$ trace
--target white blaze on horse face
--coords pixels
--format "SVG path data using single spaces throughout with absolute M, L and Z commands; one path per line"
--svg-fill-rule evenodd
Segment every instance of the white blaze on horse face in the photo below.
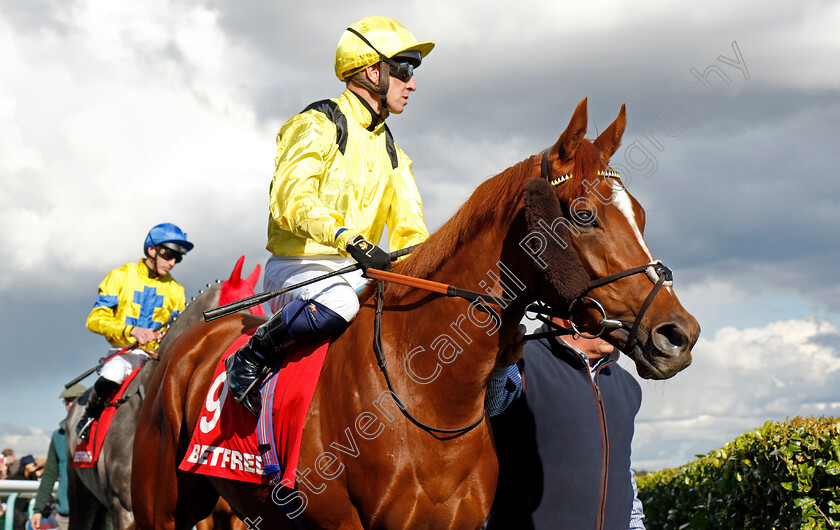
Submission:
M 640 246 L 647 256 L 650 262 L 654 261 L 652 254 L 646 244 L 643 237 L 634 213 L 632 201 L 627 191 L 623 187 L 619 189 L 613 188 L 614 196 L 613 203 L 625 216 Z
M 612 203 L 624 214 L 635 235 L 640 246 L 647 256 L 651 263 L 654 261 L 652 254 L 647 246 L 640 229 L 634 213 L 632 201 L 627 190 L 622 187 L 618 189 L 613 188 L 613 199 Z M 674 293 L 670 285 L 664 288 L 669 292 Z

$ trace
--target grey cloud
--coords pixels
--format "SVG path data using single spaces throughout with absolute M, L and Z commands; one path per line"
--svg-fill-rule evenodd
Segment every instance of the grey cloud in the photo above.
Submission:
M 108 347 L 101 338 L 85 330 L 84 321 L 96 298 L 96 286 L 101 279 L 78 277 L 76 285 L 40 290 L 37 286 L 39 280 L 22 275 L 17 278 L 21 284 L 30 287 L 4 293 L 4 302 L 0 306 L 0 332 L 6 339 L 3 348 L 3 368 L 0 372 L 0 387 L 15 392 L 31 385 L 31 374 L 47 375 L 41 372 L 47 370 L 52 374 L 65 374 L 67 382 L 89 365 L 93 365 Z
M 10 448 L 14 450 L 18 459 L 28 454 L 36 456 L 46 456 L 50 443 L 50 431 L 41 428 L 21 427 L 18 425 L 7 423 L 0 423 L 0 447 L 4 448 Z M 53 428 L 58 428 L 58 423 L 56 422 Z
M 840 335 L 833 333 L 824 333 L 812 337 L 809 342 L 821 346 L 829 348 L 835 352 L 840 357 Z
M 0 12 L 14 23 L 14 26 L 30 34 L 34 32 L 51 32 L 63 35 L 69 33 L 71 27 L 67 21 L 67 15 L 78 3 L 74 0 L 28 0 L 24 1 L 12 0 L 0 0 Z

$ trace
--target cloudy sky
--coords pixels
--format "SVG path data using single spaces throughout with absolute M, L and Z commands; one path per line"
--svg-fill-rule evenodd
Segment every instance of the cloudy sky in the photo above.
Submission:
M 190 298 L 205 284 L 226 277 L 239 255 L 246 254 L 246 269 L 263 262 L 268 184 L 272 174 L 276 132 L 284 121 L 312 101 L 339 95 L 343 87 L 333 76 L 334 45 L 345 26 L 371 13 L 390 16 L 406 24 L 419 39 L 438 43 L 417 74 L 417 87 L 404 114 L 388 120 L 399 145 L 411 155 L 431 229 L 443 223 L 482 180 L 555 142 L 579 100 L 589 98 L 590 137 L 608 125 L 626 102 L 629 120 L 623 148 L 613 158 L 647 212 L 646 238 L 655 255 L 675 270 L 677 293 L 704 327 L 692 367 L 667 382 L 643 382 L 644 400 L 634 446 L 634 467 L 646 470 L 678 465 L 772 419 L 801 414 L 840 415 L 840 210 L 836 169 L 840 164 L 840 33 L 840 4 L 831 1 L 707 2 L 626 1 L 538 2 L 407 0 L 400 2 L 149 0 L 0 0 L 0 287 L 0 446 L 42 454 L 64 410 L 57 398 L 63 384 L 93 364 L 104 352 L 106 342 L 83 327 L 99 282 L 110 269 L 139 257 L 145 231 L 161 221 L 175 222 L 187 231 L 197 248 L 174 272 Z

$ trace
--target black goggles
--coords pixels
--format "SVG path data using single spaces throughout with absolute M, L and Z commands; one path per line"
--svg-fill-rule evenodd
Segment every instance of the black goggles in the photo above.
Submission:
M 178 251 L 168 247 L 162 245 L 156 246 L 158 256 L 167 261 L 174 260 L 176 264 L 180 263 L 183 258 L 184 254 Z
M 400 62 L 393 64 L 389 63 L 391 76 L 396 78 L 405 83 L 409 82 L 414 74 L 414 65 L 409 62 Z

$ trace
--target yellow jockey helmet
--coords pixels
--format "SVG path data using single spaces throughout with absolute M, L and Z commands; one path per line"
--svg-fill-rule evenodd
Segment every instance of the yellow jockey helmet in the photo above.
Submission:
M 389 18 L 380 16 L 371 16 L 362 19 L 351 25 L 342 35 L 338 43 L 335 59 L 335 72 L 338 79 L 344 81 L 353 74 L 369 66 L 376 64 L 386 58 L 391 58 L 406 52 L 417 52 L 422 60 L 436 45 L 432 42 L 418 42 L 411 32 L 401 24 Z

